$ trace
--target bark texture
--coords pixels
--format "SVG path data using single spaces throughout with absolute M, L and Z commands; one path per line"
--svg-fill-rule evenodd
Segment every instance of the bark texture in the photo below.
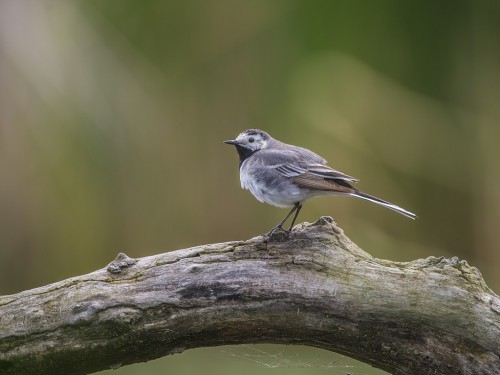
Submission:
M 395 374 L 500 374 L 500 299 L 487 286 L 477 269 L 456 258 L 448 259 L 431 257 L 406 263 L 393 262 L 374 258 L 353 244 L 329 218 L 322 218 L 314 224 L 298 224 L 288 239 L 256 237 L 250 240 L 201 246 L 133 260 L 122 253 L 104 269 L 18 294 L 0 297 L 0 374 L 84 374 L 151 359 L 197 347 L 247 343 L 283 343 L 311 345 L 344 354 Z

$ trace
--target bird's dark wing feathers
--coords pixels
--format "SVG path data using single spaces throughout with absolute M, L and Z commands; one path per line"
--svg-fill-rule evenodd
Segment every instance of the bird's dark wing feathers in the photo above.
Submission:
M 314 190 L 328 191 L 348 194 L 356 192 L 356 189 L 348 182 L 342 179 L 327 179 L 313 174 L 309 172 L 292 178 L 291 177 L 292 182 L 298 186 L 304 188 Z
M 296 150 L 271 150 L 267 149 L 260 152 L 265 157 L 260 158 L 264 167 L 274 170 L 283 176 L 291 179 L 293 183 L 304 188 L 329 191 L 337 191 L 347 193 L 355 192 L 357 190 L 349 184 L 351 182 L 357 182 L 355 178 L 333 169 L 326 165 L 326 161 L 318 156 L 312 161 L 304 155 L 303 149 L 299 150 L 301 152 L 296 152 Z
M 333 169 L 326 165 L 316 164 L 309 164 L 307 170 L 307 171 L 319 177 L 322 177 L 328 179 L 338 179 L 353 182 L 359 181 L 357 179 L 341 172 Z

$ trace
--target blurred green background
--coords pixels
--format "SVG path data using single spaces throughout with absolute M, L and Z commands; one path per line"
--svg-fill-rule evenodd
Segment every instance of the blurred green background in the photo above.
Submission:
M 282 141 L 310 148 L 328 159 L 333 167 L 360 179 L 359 188 L 418 213 L 416 222 L 366 202 L 340 198 L 322 198 L 307 202 L 298 221 L 313 221 L 322 215 L 331 215 L 353 241 L 376 257 L 405 261 L 428 256 L 457 256 L 478 267 L 492 290 L 500 291 L 498 232 L 500 213 L 500 4 L 495 0 L 445 1 L 405 1 L 194 0 L 172 1 L 146 0 L 3 0 L 0 9 L 0 294 L 10 294 L 104 267 L 120 251 L 139 257 L 199 244 L 249 238 L 269 230 L 287 211 L 258 203 L 249 192 L 239 189 L 238 159 L 234 149 L 221 143 L 247 128 L 262 128 Z M 221 348 L 201 349 L 118 370 L 116 374 L 194 373 L 257 373 L 318 374 L 326 371 L 319 365 L 301 366 L 301 358 L 291 368 L 269 369 L 250 355 L 232 356 Z M 340 365 L 327 371 L 334 374 L 383 374 L 342 357 Z M 262 352 L 271 358 L 285 346 L 247 347 L 248 351 Z M 304 358 L 325 356 L 323 351 L 301 348 Z

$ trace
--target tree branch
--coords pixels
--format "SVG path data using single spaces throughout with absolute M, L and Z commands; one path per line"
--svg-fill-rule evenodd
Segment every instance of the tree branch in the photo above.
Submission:
M 246 241 L 207 245 L 134 260 L 122 254 L 105 269 L 14 295 L 0 297 L 0 374 L 83 374 L 151 359 L 197 347 L 247 343 L 283 343 L 311 345 L 344 354 L 396 374 L 500 374 L 500 299 L 486 285 L 477 269 L 458 259 L 430 258 L 404 263 L 375 259 L 354 245 L 329 218 L 321 218 L 316 224 L 299 224 L 287 240 L 265 241 L 262 236 Z

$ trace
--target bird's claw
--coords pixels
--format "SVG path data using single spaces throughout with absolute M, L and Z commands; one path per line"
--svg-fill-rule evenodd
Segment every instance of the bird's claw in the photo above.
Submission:
M 281 227 L 281 226 L 277 226 L 273 228 L 270 231 L 263 234 L 264 237 L 268 237 L 271 240 L 278 241 L 282 241 L 288 239 L 291 232 L 291 230 L 287 230 Z

